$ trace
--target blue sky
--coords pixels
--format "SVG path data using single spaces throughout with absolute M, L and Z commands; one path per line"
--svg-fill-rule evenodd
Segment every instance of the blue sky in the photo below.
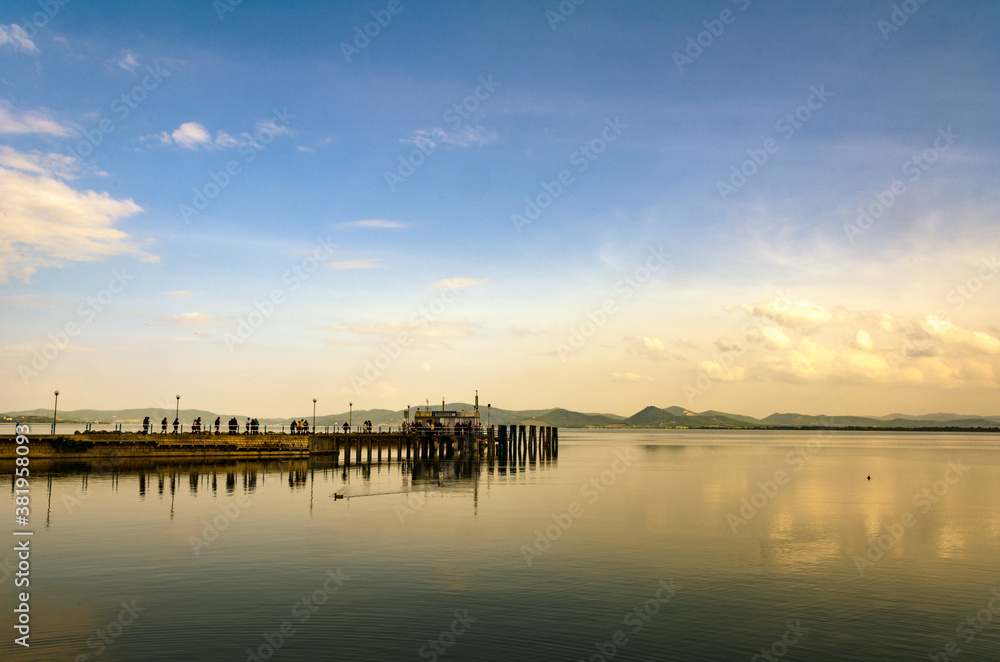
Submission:
M 396 408 L 428 399 L 470 400 L 474 389 L 498 407 L 555 407 L 630 414 L 649 403 L 765 415 L 779 409 L 813 413 L 996 412 L 1000 343 L 997 303 L 998 10 L 989 2 L 851 2 L 828 5 L 746 0 L 705 3 L 511 2 L 448 6 L 427 2 L 204 2 L 7 2 L 0 10 L 0 287 L 4 410 L 45 406 L 57 387 L 67 409 L 151 406 L 181 393 L 190 406 L 271 415 L 298 415 L 314 396 L 331 413 L 355 406 Z

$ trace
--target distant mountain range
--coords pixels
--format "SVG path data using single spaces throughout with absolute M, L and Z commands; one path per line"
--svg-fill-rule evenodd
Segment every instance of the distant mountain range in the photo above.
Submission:
M 649 406 L 629 417 L 605 413 L 582 413 L 560 408 L 529 410 L 510 410 L 480 406 L 480 416 L 484 424 L 503 425 L 517 424 L 554 426 L 564 428 L 712 428 L 723 429 L 828 427 L 886 429 L 951 428 L 1000 428 L 1000 416 L 973 416 L 945 413 L 918 415 L 893 414 L 877 417 L 843 416 L 816 416 L 791 413 L 774 413 L 762 419 L 712 410 L 695 412 L 676 406 L 664 408 Z M 74 410 L 59 413 L 59 421 L 69 423 L 97 422 L 104 423 L 140 423 L 146 415 L 156 424 L 165 416 L 172 423 L 175 410 L 149 408 L 116 410 Z M 350 418 L 355 426 L 368 419 L 376 426 L 399 426 L 404 420 L 404 410 L 373 409 L 316 416 L 316 426 L 339 426 Z M 198 416 L 208 425 L 219 415 L 224 426 L 234 415 L 241 423 L 254 412 L 227 413 L 219 414 L 205 410 L 180 409 L 180 421 L 187 427 Z M 51 421 L 51 410 L 36 409 L 0 414 L 7 421 L 46 423 Z M 261 423 L 268 426 L 287 425 L 294 418 L 312 420 L 311 411 L 299 416 L 286 418 L 259 418 Z M 447 410 L 473 410 L 473 405 L 467 403 L 448 403 Z

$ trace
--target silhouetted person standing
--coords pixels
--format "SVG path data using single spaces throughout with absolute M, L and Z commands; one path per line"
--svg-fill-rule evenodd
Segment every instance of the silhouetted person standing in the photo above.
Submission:
M 178 418 L 175 418 L 173 422 L 173 434 L 178 434 L 179 420 Z
M 217 435 L 219 434 L 220 422 L 221 422 L 220 417 L 217 417 L 214 422 L 215 434 Z
M 147 416 L 143 418 L 143 434 L 146 435 L 149 433 L 150 423 L 150 418 L 151 417 Z
M 167 430 L 168 422 L 168 418 L 164 417 L 161 422 L 161 434 L 166 434 Z

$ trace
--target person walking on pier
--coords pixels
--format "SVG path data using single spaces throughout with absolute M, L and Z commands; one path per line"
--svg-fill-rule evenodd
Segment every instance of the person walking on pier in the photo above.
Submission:
M 161 422 L 161 434 L 166 434 L 167 430 L 168 421 L 167 417 L 164 417 Z
M 217 416 L 214 423 L 215 433 L 215 435 L 218 435 L 219 433 L 221 418 Z
M 150 423 L 150 418 L 151 417 L 147 416 L 143 418 L 143 435 L 147 435 L 149 433 Z
M 346 420 L 343 424 L 343 428 L 344 434 L 347 434 L 349 430 L 349 425 L 347 421 Z
M 173 434 L 178 434 L 179 420 L 178 418 L 175 418 L 173 422 Z

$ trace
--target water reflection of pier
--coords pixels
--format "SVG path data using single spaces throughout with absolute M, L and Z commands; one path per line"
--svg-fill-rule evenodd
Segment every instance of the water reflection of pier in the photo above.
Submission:
M 291 492 L 310 489 L 309 508 L 312 512 L 315 481 L 318 473 L 326 485 L 338 490 L 348 490 L 351 496 L 367 496 L 374 472 L 400 472 L 400 491 L 469 486 L 477 498 L 479 480 L 483 473 L 504 477 L 555 466 L 558 456 L 558 433 L 556 428 L 536 428 L 532 426 L 504 426 L 485 435 L 364 435 L 349 435 L 348 443 L 299 458 L 225 459 L 189 459 L 118 456 L 113 455 L 99 459 L 39 459 L 32 462 L 33 473 L 46 474 L 48 486 L 47 526 L 51 520 L 52 480 L 80 480 L 72 496 L 64 496 L 64 505 L 71 510 L 89 497 L 92 479 L 118 493 L 122 477 L 136 481 L 140 502 L 151 496 L 171 500 L 170 517 L 174 517 L 174 501 L 185 486 L 192 497 L 204 493 L 217 497 L 231 497 L 241 494 L 251 495 L 271 485 L 286 486 Z M 363 482 L 351 489 L 353 481 Z M 16 482 L 12 473 L 12 491 Z

